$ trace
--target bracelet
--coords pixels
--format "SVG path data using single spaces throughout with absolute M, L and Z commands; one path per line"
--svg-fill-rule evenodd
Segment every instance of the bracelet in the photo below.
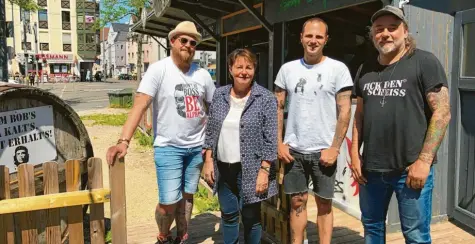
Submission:
M 117 145 L 120 144 L 126 144 L 127 148 L 129 147 L 130 140 L 123 138 L 125 139 L 120 139 L 117 141 Z
M 125 138 L 120 138 L 122 139 L 119 139 L 117 143 L 120 143 L 124 141 L 128 143 L 130 143 L 130 140 Z
M 266 167 L 262 166 L 259 168 L 262 169 L 268 173 L 270 173 L 270 167 Z

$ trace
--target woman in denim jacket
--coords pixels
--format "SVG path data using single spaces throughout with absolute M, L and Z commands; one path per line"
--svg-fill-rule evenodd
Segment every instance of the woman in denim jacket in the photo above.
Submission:
M 233 79 L 233 84 L 218 88 L 215 92 L 211 103 L 204 147 L 206 151 L 206 157 L 203 171 L 208 184 L 213 185 L 215 193 L 217 192 L 221 211 L 223 236 L 225 244 L 238 243 L 239 235 L 239 215 L 241 214 L 244 230 L 245 243 L 260 243 L 262 227 L 260 221 L 260 202 L 277 194 L 275 162 L 277 158 L 277 102 L 275 97 L 271 92 L 254 81 L 254 77 L 257 64 L 256 57 L 252 52 L 246 49 L 237 49 L 228 56 L 228 65 L 230 74 Z

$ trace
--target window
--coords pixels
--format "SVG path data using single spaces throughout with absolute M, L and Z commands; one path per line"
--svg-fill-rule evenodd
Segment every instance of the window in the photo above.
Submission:
M 95 34 L 91 33 L 86 33 L 85 36 L 85 42 L 89 44 L 96 43 L 95 36 Z
M 462 62 L 462 66 L 461 75 L 465 77 L 475 77 L 475 23 L 468 23 L 463 26 L 463 47 Z
M 123 48 L 123 45 L 120 46 L 122 51 Z
M 132 58 L 134 58 L 134 53 L 132 53 Z
M 62 22 L 69 22 L 67 23 L 71 22 L 71 18 L 70 13 L 69 11 L 62 11 Z
M 121 55 L 121 61 L 125 60 L 124 59 L 123 55 L 122 57 Z
M 49 43 L 40 43 L 40 50 L 43 51 L 49 51 Z
M 85 43 L 85 35 L 83 34 L 78 34 L 78 43 L 83 44 L 81 43 Z
M 6 33 L 7 37 L 6 35 L 7 39 L 9 37 L 14 37 L 14 35 L 13 22 L 11 21 L 7 21 L 6 24 Z
M 63 51 L 72 51 L 71 38 L 71 34 L 67 33 L 63 33 L 62 35 L 63 47 Z
M 70 20 L 71 22 L 70 13 L 69 11 L 62 11 L 62 29 L 65 30 L 71 30 L 71 25 Z
M 84 15 L 82 15 L 78 14 L 77 17 L 77 22 L 80 23 L 84 23 Z
M 43 10 L 38 10 L 38 14 L 39 28 L 47 29 L 48 27 L 48 14 L 47 10 L 41 9 Z
M 146 55 L 147 59 L 149 56 L 149 51 L 147 50 Z
M 84 27 L 84 15 L 82 15 L 78 14 L 77 17 L 77 28 L 80 30 L 86 29 Z

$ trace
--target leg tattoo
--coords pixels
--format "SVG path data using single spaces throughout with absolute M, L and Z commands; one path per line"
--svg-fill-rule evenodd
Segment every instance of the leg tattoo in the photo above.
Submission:
M 158 208 L 155 213 L 155 217 L 159 230 L 161 236 L 168 236 L 170 231 L 170 227 L 173 222 L 174 216 L 176 214 L 168 212 L 165 209 L 164 214 L 161 214 L 159 210 L 158 212 Z
M 193 206 L 193 198 L 183 198 L 179 203 L 176 210 L 176 218 L 175 218 L 177 225 L 177 236 L 186 239 L 186 236 L 188 232 L 188 228 L 191 217 Z

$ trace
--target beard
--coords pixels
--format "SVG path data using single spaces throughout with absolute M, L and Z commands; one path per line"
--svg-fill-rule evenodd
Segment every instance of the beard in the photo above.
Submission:
M 373 39 L 373 44 L 380 54 L 386 55 L 400 49 L 400 47 L 404 47 L 405 42 L 404 39 L 400 39 L 402 40 L 396 40 L 391 43 L 386 43 L 386 44 L 382 46 L 374 40 Z
M 192 61 L 194 56 L 194 51 L 190 50 L 186 48 L 176 48 L 178 49 L 173 49 L 172 55 L 178 60 L 179 60 L 183 63 L 187 64 L 191 64 Z

